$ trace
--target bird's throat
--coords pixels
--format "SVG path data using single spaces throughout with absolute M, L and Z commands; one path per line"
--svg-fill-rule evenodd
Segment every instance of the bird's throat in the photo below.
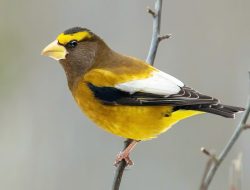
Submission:
M 86 71 L 91 67 L 93 60 L 89 59 L 90 60 L 86 60 L 81 63 L 81 62 L 78 63 L 70 61 L 71 60 L 60 60 L 60 62 L 63 67 L 66 74 L 67 79 L 70 90 L 72 90 L 73 87 L 76 81 L 82 76 L 83 76 Z

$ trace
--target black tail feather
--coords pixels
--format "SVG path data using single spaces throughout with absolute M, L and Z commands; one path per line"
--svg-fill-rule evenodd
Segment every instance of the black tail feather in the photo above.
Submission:
M 174 108 L 176 109 L 181 109 L 194 110 L 201 111 L 218 115 L 228 118 L 235 118 L 235 115 L 236 113 L 244 111 L 246 109 L 239 107 L 231 106 L 220 104 L 205 105 L 203 104 L 204 105 L 200 105 L 182 106 Z

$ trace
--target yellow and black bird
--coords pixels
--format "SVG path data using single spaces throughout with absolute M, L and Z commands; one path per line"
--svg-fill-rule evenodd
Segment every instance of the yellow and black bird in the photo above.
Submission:
M 151 139 L 166 131 L 174 124 L 179 121 L 188 117 L 207 112 L 229 118 L 234 118 L 236 112 L 245 110 L 242 108 L 220 104 L 218 100 L 209 96 L 201 94 L 193 89 L 186 86 L 178 79 L 151 66 L 142 60 L 120 54 L 112 50 L 102 39 L 86 28 L 75 27 L 65 31 L 58 36 L 56 40 L 43 49 L 42 55 L 48 56 L 60 62 L 64 69 L 67 77 L 69 87 L 75 100 L 85 114 L 95 122 L 101 128 L 113 134 L 133 140 L 131 144 L 121 153 L 116 157 L 116 164 L 123 159 L 129 164 L 133 164 L 129 158 L 129 154 L 138 141 Z

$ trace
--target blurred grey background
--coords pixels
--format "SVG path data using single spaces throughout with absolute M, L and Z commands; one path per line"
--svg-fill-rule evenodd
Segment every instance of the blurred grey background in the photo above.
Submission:
M 124 1 L 110 0 L 73 0 L 69 1 L 51 0 L 40 1 L 36 0 L 0 0 L 0 52 L 1 57 L 0 66 L 0 190 L 57 190 L 80 189 L 110 189 L 112 184 L 115 169 L 112 164 L 116 155 L 123 146 L 123 139 L 106 133 L 98 128 L 84 116 L 73 100 L 67 86 L 65 75 L 60 65 L 54 60 L 40 56 L 41 50 L 59 34 L 66 29 L 73 26 L 81 26 L 88 27 L 103 38 L 114 49 L 122 53 L 145 59 L 147 54 L 151 38 L 152 22 L 151 16 L 146 13 L 146 6 L 154 7 L 154 0 L 128 0 Z M 171 33 L 173 38 L 161 43 L 155 64 L 156 67 L 175 76 L 190 86 L 202 92 L 216 97 L 225 103 L 240 106 L 245 106 L 248 90 L 248 70 L 250 70 L 250 0 L 245 0 L 165 0 L 163 4 L 162 21 L 162 34 Z M 146 190 L 157 189 L 172 189 L 177 190 L 190 189 L 198 189 L 207 158 L 200 151 L 200 147 L 204 146 L 217 152 L 221 150 L 231 135 L 237 124 L 241 115 L 234 120 L 226 119 L 208 114 L 190 118 L 179 123 L 166 133 L 154 140 L 140 143 L 132 154 L 135 165 L 127 170 L 123 179 L 121 189 L 142 189 Z M 243 152 L 243 170 L 242 183 L 245 190 L 250 188 L 250 131 L 246 131 L 242 135 L 233 150 L 222 164 L 211 185 L 211 190 L 217 190 L 228 189 L 229 171 L 232 159 L 236 157 L 239 152 Z

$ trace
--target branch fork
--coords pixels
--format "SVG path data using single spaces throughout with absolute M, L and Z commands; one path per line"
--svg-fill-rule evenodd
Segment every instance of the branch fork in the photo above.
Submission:
M 160 32 L 161 20 L 162 4 L 162 0 L 157 0 L 155 3 L 155 10 L 150 9 L 148 6 L 147 11 L 151 16 L 152 14 L 153 20 L 153 26 L 152 37 L 150 46 L 148 54 L 146 61 L 147 62 L 152 65 L 154 64 L 154 62 L 157 50 L 160 42 L 163 40 L 170 38 L 171 35 L 169 34 L 165 35 L 161 35 Z
M 205 148 L 203 146 L 201 149 L 201 152 L 205 154 L 207 156 L 215 163 L 219 162 L 218 161 L 216 154 L 212 153 Z

